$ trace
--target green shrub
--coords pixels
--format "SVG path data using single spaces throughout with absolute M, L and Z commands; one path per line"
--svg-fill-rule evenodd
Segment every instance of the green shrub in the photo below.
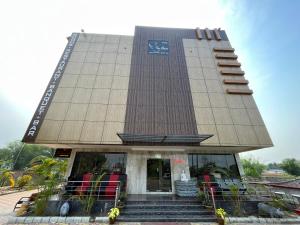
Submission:
M 258 160 L 251 158 L 247 159 L 243 159 L 241 160 L 244 170 L 246 176 L 249 177 L 260 178 L 263 171 L 266 167 L 265 165 L 261 163 Z
M 15 184 L 15 181 L 13 175 L 14 173 L 12 171 L 8 170 L 2 170 L 4 171 L 0 171 L 0 184 L 1 188 L 3 186 L 9 185 L 12 188 L 14 188 Z
M 198 199 L 202 202 L 206 201 L 205 200 L 205 193 L 204 192 L 199 190 L 197 194 Z
M 34 211 L 35 216 L 41 216 L 43 215 L 47 205 L 47 201 L 48 199 L 43 196 L 40 197 L 35 200 Z
M 243 216 L 243 213 L 241 207 L 241 201 L 239 191 L 239 189 L 237 185 L 232 185 L 228 188 L 230 188 L 231 196 L 234 204 L 234 208 L 233 215 L 235 216 L 239 216 L 237 217 Z
M 24 186 L 28 185 L 31 180 L 32 180 L 32 176 L 30 175 L 24 175 L 20 177 L 17 179 L 17 185 L 19 188 L 23 188 Z

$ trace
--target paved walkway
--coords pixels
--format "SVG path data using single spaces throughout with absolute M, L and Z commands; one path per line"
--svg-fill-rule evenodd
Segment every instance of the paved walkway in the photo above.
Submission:
M 217 225 L 217 223 L 183 223 L 177 222 L 179 223 L 173 222 L 163 222 L 159 223 L 147 222 L 140 223 L 136 222 L 131 222 L 129 223 L 124 222 L 120 223 L 115 223 L 115 225 Z M 70 225 L 108 225 L 108 223 L 73 223 L 71 224 L 67 224 Z M 34 225 L 53 225 L 53 223 L 49 224 L 45 223 L 34 223 Z M 65 223 L 56 223 L 54 224 L 64 225 L 68 225 Z M 235 225 L 241 225 L 239 224 L 232 224 Z M 252 223 L 251 223 L 251 225 L 256 225 Z M 19 224 L 20 225 L 25 225 L 23 224 Z M 18 225 L 18 224 L 14 224 L 14 225 Z M 246 225 L 248 224 L 244 224 L 242 225 Z M 249 223 L 248 225 L 250 225 Z M 262 225 L 261 223 L 260 225 Z
M 169 222 L 153 223 L 152 222 L 146 223 L 145 222 L 141 223 L 135 222 L 137 223 L 132 222 L 130 223 L 115 223 L 115 225 L 219 225 L 216 223 L 182 223 L 178 222 L 178 223 L 173 222 Z M 70 224 L 60 223 L 53 223 L 49 224 L 45 223 L 34 223 L 34 225 L 51 225 L 55 224 L 60 225 L 108 225 L 108 223 L 74 223 Z M 246 223 L 228 223 L 231 225 L 267 225 L 269 224 Z M 25 225 L 23 224 L 12 224 L 15 225 Z M 271 224 L 274 225 L 283 225 L 281 224 Z
M 6 223 L 9 217 L 13 215 L 13 212 L 12 212 L 16 202 L 22 197 L 28 197 L 33 193 L 38 192 L 35 190 L 30 190 L 32 191 L 27 191 L 14 193 L 0 196 L 0 223 L 1 225 Z

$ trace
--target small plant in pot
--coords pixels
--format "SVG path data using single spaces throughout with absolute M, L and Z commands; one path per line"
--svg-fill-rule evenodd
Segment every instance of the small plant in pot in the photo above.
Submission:
M 200 200 L 198 201 L 205 202 L 206 199 L 205 194 L 204 192 L 199 190 L 197 194 L 197 198 Z
M 120 212 L 118 208 L 111 208 L 108 214 L 109 224 L 114 224 L 117 217 L 119 216 Z
M 125 206 L 125 201 L 126 203 L 127 196 L 126 192 L 121 192 L 118 202 L 118 208 L 121 209 Z
M 223 208 L 219 208 L 216 210 L 216 214 L 218 222 L 219 225 L 224 225 L 225 223 L 225 218 L 227 214 Z

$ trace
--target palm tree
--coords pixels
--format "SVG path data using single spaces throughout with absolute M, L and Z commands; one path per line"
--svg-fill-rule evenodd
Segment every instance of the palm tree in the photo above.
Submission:
M 2 169 L 0 172 L 0 187 L 2 187 L 9 184 L 9 185 L 12 189 L 15 185 L 15 180 L 13 176 L 14 173 L 11 171 L 7 169 Z
M 32 159 L 30 163 L 31 167 L 26 171 L 28 172 L 36 176 L 37 176 L 37 184 L 39 187 L 40 191 L 37 198 L 35 202 L 35 215 L 42 215 L 46 207 L 47 203 L 49 199 L 56 191 L 58 187 L 61 182 L 66 170 L 67 166 L 67 161 L 53 158 L 45 156 L 38 156 Z

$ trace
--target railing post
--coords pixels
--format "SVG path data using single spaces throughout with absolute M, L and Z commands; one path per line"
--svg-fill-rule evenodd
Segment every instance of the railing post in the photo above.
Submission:
M 216 212 L 216 208 L 214 195 L 212 186 L 211 188 L 210 186 L 211 197 L 212 195 L 212 201 L 214 209 L 215 214 Z
M 119 183 L 118 186 L 116 188 L 115 201 L 114 207 L 116 208 L 118 199 L 119 191 Z

